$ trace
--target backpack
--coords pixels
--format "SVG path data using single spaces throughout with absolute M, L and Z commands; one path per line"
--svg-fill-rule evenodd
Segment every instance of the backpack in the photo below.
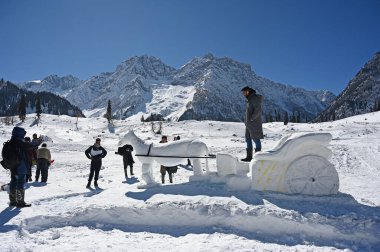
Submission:
M 121 147 L 118 147 L 118 154 L 121 155 L 125 155 L 127 152 L 127 150 L 132 151 L 133 151 L 133 146 L 128 144 L 125 145 Z
M 121 147 L 118 147 L 118 149 L 117 153 L 120 155 L 124 155 L 126 152 L 125 148 Z
M 13 170 L 18 167 L 21 161 L 19 155 L 18 156 L 19 150 L 19 149 L 13 141 L 7 140 L 9 141 L 7 141 L 3 143 L 2 156 L 3 160 L 0 162 L 4 169 Z

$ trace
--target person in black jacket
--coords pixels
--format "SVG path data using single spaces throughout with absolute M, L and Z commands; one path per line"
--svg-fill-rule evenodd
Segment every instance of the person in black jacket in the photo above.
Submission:
M 133 170 L 133 163 L 135 163 L 132 156 L 133 146 L 128 144 L 118 148 L 118 152 L 115 153 L 123 156 L 123 162 L 124 168 L 125 178 L 128 179 L 127 170 L 128 166 L 130 166 L 130 174 L 131 176 L 134 175 Z
M 101 168 L 102 162 L 102 158 L 104 158 L 107 154 L 107 152 L 100 144 L 101 141 L 100 138 L 97 138 L 95 143 L 92 147 L 91 145 L 85 152 L 85 156 L 86 154 L 87 158 L 91 159 L 91 164 L 89 177 L 88 182 L 86 188 L 89 188 L 93 177 L 94 177 L 94 186 L 97 187 L 98 185 L 97 181 L 99 177 L 99 172 Z M 95 173 L 95 178 L 94 176 Z

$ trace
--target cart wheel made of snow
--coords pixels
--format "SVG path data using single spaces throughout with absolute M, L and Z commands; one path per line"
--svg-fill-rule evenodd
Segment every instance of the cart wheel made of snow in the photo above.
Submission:
M 306 155 L 308 156 L 303 156 L 297 159 L 290 164 L 285 175 L 285 184 L 288 189 L 288 193 L 296 194 L 317 195 L 326 195 L 337 194 L 339 187 L 339 179 L 338 174 L 335 168 L 329 161 L 322 157 L 313 155 Z

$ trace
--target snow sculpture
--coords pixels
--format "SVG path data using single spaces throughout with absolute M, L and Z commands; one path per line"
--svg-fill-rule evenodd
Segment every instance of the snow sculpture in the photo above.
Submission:
M 237 157 L 230 155 L 231 154 L 218 153 L 216 156 L 217 169 L 217 173 L 211 175 L 210 181 L 213 183 L 226 183 L 227 187 L 232 191 L 240 191 L 249 190 L 251 187 L 251 179 L 247 175 L 249 171 L 249 163 L 245 162 L 240 162 Z
M 145 143 L 142 139 L 138 138 L 133 131 L 129 131 L 119 142 L 119 146 L 128 143 L 134 147 L 138 159 L 142 164 L 142 178 L 146 184 L 138 187 L 143 188 L 154 186 L 158 184 L 154 179 L 152 171 L 152 167 L 155 160 L 159 165 L 170 166 L 174 166 L 182 163 L 186 163 L 188 158 L 190 159 L 193 165 L 193 176 L 190 177 L 190 180 L 203 180 L 207 178 L 202 170 L 200 159 L 208 156 L 208 148 L 206 144 L 198 140 L 180 140 L 168 143 L 152 144 Z M 206 159 L 206 173 L 209 173 L 207 157 Z
M 332 151 L 326 147 L 330 142 L 332 137 L 330 133 L 298 133 L 282 138 L 278 144 L 270 151 L 256 153 L 250 164 L 252 171 L 252 189 L 260 191 L 274 191 L 293 194 L 324 195 L 337 194 L 339 187 L 339 178 L 335 167 L 327 160 L 331 157 Z

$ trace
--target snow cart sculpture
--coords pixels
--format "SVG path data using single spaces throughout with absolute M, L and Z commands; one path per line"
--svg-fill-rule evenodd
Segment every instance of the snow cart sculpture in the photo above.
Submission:
M 338 174 L 335 168 L 328 160 L 331 156 L 332 152 L 327 147 L 332 138 L 331 133 L 297 133 L 292 135 L 282 138 L 278 144 L 270 151 L 256 153 L 250 164 L 252 172 L 252 189 L 259 191 L 273 191 L 292 194 L 323 195 L 337 194 L 339 187 L 339 179 Z
M 155 160 L 159 164 L 166 166 L 174 166 L 182 163 L 186 163 L 188 158 L 190 159 L 193 165 L 193 175 L 189 180 L 203 180 L 207 178 L 202 170 L 201 163 L 201 158 L 206 158 L 206 168 L 205 166 L 206 173 L 209 173 L 207 158 L 208 156 L 208 149 L 206 144 L 198 140 L 180 140 L 168 143 L 163 143 L 155 145 L 146 143 L 141 139 L 137 137 L 133 131 L 130 131 L 119 141 L 119 145 L 123 145 L 127 143 L 131 144 L 135 148 L 136 155 L 135 155 L 142 164 L 142 178 L 146 184 L 138 187 L 141 188 L 149 187 L 159 185 L 154 179 L 152 172 L 152 166 Z

